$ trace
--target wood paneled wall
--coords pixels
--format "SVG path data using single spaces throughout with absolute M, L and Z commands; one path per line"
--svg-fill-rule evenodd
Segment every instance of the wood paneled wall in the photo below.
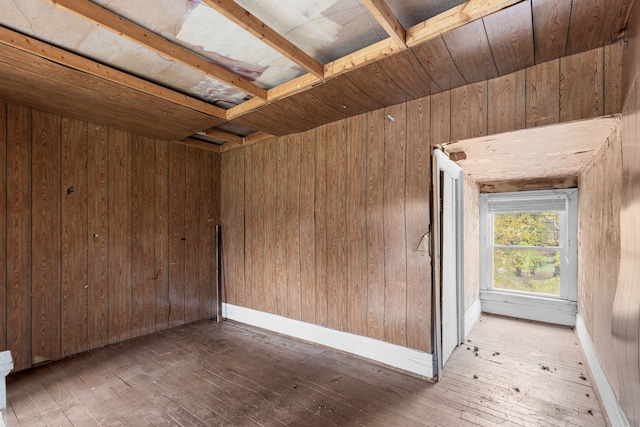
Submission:
M 617 370 L 606 374 L 618 377 L 618 397 L 622 407 L 631 425 L 640 425 L 640 271 L 638 267 L 640 247 L 640 230 L 637 225 L 640 213 L 640 125 L 640 7 L 636 2 L 627 27 L 628 43 L 624 58 L 624 99 L 622 133 L 622 172 L 620 225 L 621 245 L 621 253 L 619 274 L 612 311 L 612 332 Z
M 430 230 L 430 178 L 431 168 L 429 131 L 430 113 L 428 98 L 415 101 L 332 123 L 307 132 L 278 138 L 244 149 L 224 153 L 222 159 L 222 207 L 223 211 L 225 288 L 227 302 L 422 350 L 431 351 L 430 253 L 417 251 L 421 238 Z
M 212 285 L 213 227 L 222 213 L 216 201 L 221 199 L 224 214 L 226 301 L 431 352 L 430 254 L 416 251 L 421 238 L 430 229 L 430 144 L 614 112 L 620 101 L 619 69 L 620 45 L 615 45 L 541 65 L 491 81 L 473 84 L 224 154 L 221 166 L 219 155 L 14 105 L 0 104 L 0 193 L 0 231 L 5 238 L 0 240 L 0 300 L 6 303 L 5 315 L 0 317 L 0 347 L 13 350 L 17 369 L 212 315 Z M 220 169 L 225 186 L 220 191 Z
M 218 154 L 205 151 L 14 105 L 0 103 L 0 304 L 7 309 L 0 312 L 0 348 L 12 350 L 17 371 L 43 361 L 56 359 L 110 343 L 211 316 L 214 312 L 214 227 L 219 221 L 220 158 Z
M 536 65 L 524 70 L 490 80 L 459 87 L 430 96 L 432 140 L 436 143 L 441 143 L 539 126 L 606 115 L 621 112 L 622 104 L 622 42 L 601 48 Z
M 619 268 L 620 250 L 620 210 L 622 173 L 621 168 L 621 149 L 619 129 L 607 141 L 603 151 L 581 174 L 579 179 L 578 236 L 578 311 L 582 317 L 593 342 L 600 362 L 604 369 L 609 375 L 609 380 L 615 390 L 619 391 L 617 374 L 611 375 L 616 372 L 616 364 L 612 333 L 612 315 Z
M 293 134 L 222 154 L 222 209 L 224 236 L 225 297 L 227 302 L 431 352 L 431 255 L 416 250 L 423 235 L 430 231 L 430 146 L 444 142 L 619 112 L 621 103 L 621 43 L 539 65 L 493 80 L 476 83 L 324 125 L 307 132 Z

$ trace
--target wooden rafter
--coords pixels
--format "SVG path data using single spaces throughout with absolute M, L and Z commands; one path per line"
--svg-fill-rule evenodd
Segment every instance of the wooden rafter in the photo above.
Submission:
M 383 58 L 404 50 L 404 46 L 399 46 L 391 37 L 381 41 L 325 65 L 325 80 L 338 76 L 347 72 L 369 64 Z M 322 83 L 324 81 L 313 75 L 306 74 L 273 88 L 268 91 L 267 102 L 256 98 L 232 108 L 228 112 L 227 116 L 228 120 L 232 120 L 245 114 L 255 110 L 269 103 L 279 100 L 310 89 Z
M 228 110 L 227 111 L 227 119 L 232 120 L 245 114 L 252 111 L 256 110 L 261 107 L 267 104 L 266 99 L 255 97 L 236 106 Z
M 259 132 L 243 137 L 215 128 L 212 128 L 205 131 L 206 136 L 227 142 L 222 145 L 217 145 L 202 141 L 194 137 L 188 137 L 178 142 L 182 144 L 217 152 L 224 152 L 241 147 L 255 144 L 274 137 L 273 135 L 263 132 Z
M 234 149 L 251 145 L 255 144 L 274 137 L 273 135 L 266 133 L 262 132 L 258 132 L 243 138 L 242 137 L 240 142 L 230 142 L 219 147 L 219 152 L 224 152 L 229 151 Z
M 324 68 L 324 77 L 325 81 L 402 51 L 408 46 L 412 47 L 425 42 L 441 34 L 448 32 L 520 2 L 525 0 L 470 0 L 465 3 L 428 20 L 414 26 L 406 31 L 406 43 L 398 44 L 400 35 L 393 31 L 395 35 L 326 64 Z M 268 90 L 267 102 L 272 102 L 308 90 L 323 81 L 312 75 L 305 75 Z M 227 119 L 231 120 L 262 107 L 266 102 L 253 100 L 253 105 L 242 104 L 229 110 Z M 379 14 L 378 21 L 387 21 L 387 27 L 393 20 L 388 14 L 394 15 L 389 11 L 386 15 L 383 11 L 389 6 L 377 6 L 385 2 L 382 0 L 364 0 L 365 4 L 371 3 L 370 9 L 374 15 Z
M 151 50 L 163 56 L 171 58 L 177 62 L 206 74 L 215 79 L 237 88 L 251 95 L 266 98 L 267 94 L 266 90 L 257 86 L 245 79 L 214 63 L 208 61 L 177 44 L 170 41 L 88 0 L 46 0 L 81 17 Z
M 298 65 L 319 78 L 323 78 L 324 66 L 311 57 L 288 40 L 244 9 L 232 0 L 203 0 L 204 3 L 218 12 L 273 48 Z
M 243 143 L 243 137 L 234 134 L 223 130 L 214 128 L 210 128 L 205 131 L 206 136 L 217 139 L 229 142 L 239 143 Z
M 464 3 L 412 27 L 407 30 L 406 39 L 407 46 L 412 47 L 426 42 L 440 35 L 456 29 L 465 25 L 525 0 L 470 0 Z
M 267 100 L 270 102 L 290 96 L 297 93 L 302 92 L 323 82 L 324 81 L 312 75 L 305 74 L 269 90 Z
M 330 79 L 400 52 L 408 47 L 419 45 L 433 38 L 525 0 L 471 0 L 424 22 L 405 30 L 383 0 L 363 0 L 367 8 L 388 33 L 390 37 L 326 64 L 321 65 L 231 0 L 202 0 L 210 6 L 308 71 L 309 73 L 269 90 L 260 87 L 220 66 L 216 65 L 180 46 L 88 0 L 46 0 L 136 43 L 252 95 L 252 99 L 226 111 L 219 108 L 169 90 L 162 96 L 185 105 L 193 105 L 196 110 L 231 120 L 262 107 L 267 104 L 307 90 Z M 49 59 L 82 71 L 88 72 L 149 93 L 159 93 L 163 89 L 145 81 L 138 82 L 131 76 L 89 61 L 85 62 L 63 51 L 57 52 L 55 47 L 28 47 L 30 41 L 20 42 L 20 37 L 4 37 L 11 45 L 22 44 L 21 49 L 43 56 L 50 52 Z M 228 141 L 230 145 L 245 145 L 244 141 Z
M 221 146 L 198 140 L 194 138 L 189 137 L 179 141 L 176 141 L 177 143 L 197 148 L 215 152 L 221 152 Z
M 397 45 L 393 38 L 388 38 L 378 42 L 329 63 L 325 65 L 325 78 L 327 79 L 338 76 L 347 72 L 364 66 L 391 55 L 401 52 L 404 48 Z
M 243 140 L 244 145 L 249 145 L 257 143 L 274 137 L 275 136 L 264 132 L 258 132 L 245 137 Z
M 7 28 L 0 26 L 0 44 L 4 44 L 75 70 L 90 74 L 95 76 L 139 91 L 192 109 L 206 114 L 225 119 L 227 115 L 227 111 L 221 108 L 147 81 L 96 62 L 21 34 Z
M 347 72 L 361 67 L 404 50 L 404 46 L 399 46 L 392 38 L 388 38 L 325 65 L 325 80 L 338 76 Z M 324 81 L 313 75 L 306 74 L 297 78 L 273 88 L 268 91 L 267 102 L 256 98 L 232 108 L 228 111 L 227 120 L 232 120 L 245 114 L 255 110 L 269 103 L 279 100 L 310 89 L 322 83 Z
M 406 46 L 406 31 L 402 25 L 384 0 L 362 0 L 364 4 L 373 16 L 395 42 L 400 46 Z

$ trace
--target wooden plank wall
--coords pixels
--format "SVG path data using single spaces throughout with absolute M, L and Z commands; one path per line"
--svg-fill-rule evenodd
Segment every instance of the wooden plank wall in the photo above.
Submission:
M 0 349 L 12 350 L 17 371 L 43 361 L 52 360 L 172 326 L 214 315 L 214 226 L 220 222 L 220 158 L 218 154 L 10 104 L 0 103 L 0 287 L 0 305 L 7 308 L 0 315 Z
M 559 59 L 489 81 L 475 83 L 325 125 L 303 133 L 275 138 L 264 143 L 222 153 L 222 208 L 224 239 L 225 298 L 227 302 L 431 352 L 431 255 L 416 250 L 422 238 L 430 229 L 430 202 L 431 146 L 449 141 L 619 112 L 621 103 L 620 62 L 622 44 L 616 44 L 567 58 Z
M 616 360 L 612 334 L 613 306 L 620 264 L 620 215 L 622 168 L 621 146 L 619 133 L 615 133 L 606 144 L 602 153 L 579 176 L 578 237 L 579 246 L 578 257 L 578 311 L 582 317 L 596 349 L 599 359 L 615 391 L 619 391 L 618 376 L 616 372 Z
M 370 336 L 430 352 L 430 259 L 428 253 L 417 253 L 418 243 L 430 227 L 430 149 L 428 137 L 429 109 L 423 99 L 319 127 L 314 130 L 275 139 L 241 150 L 230 151 L 222 156 L 222 197 L 226 302 L 358 334 Z

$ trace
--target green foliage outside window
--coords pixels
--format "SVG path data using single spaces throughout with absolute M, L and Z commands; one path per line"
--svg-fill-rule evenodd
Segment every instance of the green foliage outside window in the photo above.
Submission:
M 560 212 L 522 212 L 520 213 L 494 214 L 494 288 L 517 290 L 560 295 L 560 290 Z

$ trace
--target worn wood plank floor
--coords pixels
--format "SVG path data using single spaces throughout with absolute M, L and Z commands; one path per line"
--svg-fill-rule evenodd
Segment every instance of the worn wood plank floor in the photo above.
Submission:
M 437 384 L 419 379 L 346 355 L 231 322 L 200 322 L 128 341 L 10 376 L 8 380 L 8 407 L 6 416 L 7 426 L 221 426 L 228 425 L 303 426 L 356 425 L 379 426 L 483 426 L 506 425 L 544 426 L 605 426 L 573 329 L 484 315 L 466 342 L 455 350 L 445 369 L 442 381 Z

